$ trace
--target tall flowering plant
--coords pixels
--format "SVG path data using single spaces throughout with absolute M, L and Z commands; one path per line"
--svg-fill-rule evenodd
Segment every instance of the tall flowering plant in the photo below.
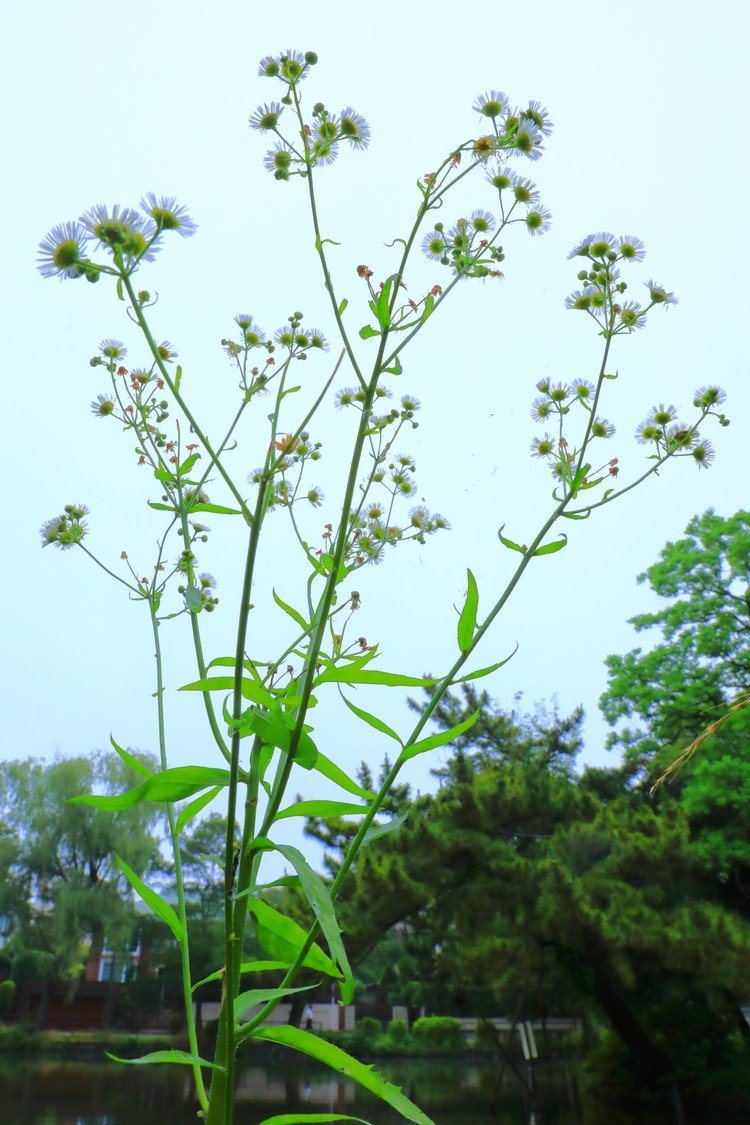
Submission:
M 148 502 L 164 519 L 155 557 L 145 577 L 123 552 L 119 570 L 90 551 L 85 504 L 71 504 L 41 526 L 42 545 L 81 551 L 107 572 L 145 612 L 155 648 L 155 707 L 161 768 L 153 773 L 115 742 L 114 749 L 140 776 L 137 786 L 117 796 L 80 795 L 75 801 L 110 810 L 156 801 L 166 810 L 175 873 L 174 905 L 119 859 L 132 888 L 171 931 L 180 949 L 189 1049 L 157 1052 L 128 1063 L 176 1063 L 192 1069 L 199 1112 L 212 1125 L 232 1122 L 237 1050 L 250 1040 L 276 1043 L 311 1056 L 355 1080 L 413 1123 L 430 1119 L 381 1075 L 308 1031 L 266 1023 L 277 1004 L 305 988 L 296 982 L 302 968 L 336 983 L 342 1004 L 352 1001 L 353 978 L 335 912 L 336 897 L 362 847 L 399 824 L 379 818 L 384 800 L 406 761 L 458 738 L 477 717 L 439 734 L 425 733 L 432 713 L 450 687 L 497 671 L 508 658 L 473 668 L 476 650 L 533 560 L 564 548 L 567 535 L 549 536 L 562 520 L 584 519 L 681 457 L 708 467 L 714 452 L 699 430 L 711 416 L 726 426 L 721 388 L 705 385 L 693 395 L 694 420 L 682 421 L 673 405 L 654 405 L 635 434 L 647 455 L 628 483 L 619 481 L 619 458 L 609 452 L 615 429 L 603 413 L 614 341 L 643 328 L 653 310 L 676 304 L 675 295 L 648 279 L 642 303 L 626 298 L 629 272 L 643 261 L 645 250 L 639 238 L 599 232 L 582 238 L 571 252 L 580 285 L 565 303 L 588 316 L 602 343 L 600 363 L 590 378 L 538 382 L 531 417 L 546 428 L 531 443 L 531 455 L 546 463 L 553 479 L 551 510 L 528 545 L 498 532 L 499 543 L 517 557 L 512 576 L 481 617 L 477 584 L 470 569 L 457 618 L 455 660 L 441 676 L 429 678 L 382 669 L 377 648 L 352 633 L 369 567 L 385 560 L 393 549 L 449 530 L 446 518 L 415 501 L 415 458 L 400 445 L 414 426 L 420 403 L 401 386 L 406 346 L 435 319 L 457 285 L 476 279 L 500 279 L 505 252 L 499 238 L 544 234 L 551 218 L 523 164 L 539 160 L 552 123 L 539 101 L 516 108 L 501 91 L 489 90 L 473 103 L 482 131 L 457 145 L 419 182 L 413 225 L 396 243 L 396 260 L 384 278 L 366 264 L 355 268 L 361 290 L 356 313 L 335 291 L 317 205 L 318 181 L 338 158 L 368 147 L 371 129 L 358 110 L 306 104 L 303 94 L 317 55 L 288 51 L 261 59 L 259 75 L 275 84 L 276 97 L 254 110 L 249 125 L 272 139 L 263 165 L 284 186 L 306 194 L 338 352 L 322 390 L 307 409 L 294 408 L 300 364 L 326 362 L 328 337 L 296 311 L 270 335 L 247 313 L 238 314 L 222 347 L 237 380 L 239 402 L 219 441 L 208 440 L 174 347 L 153 328 L 153 299 L 139 279 L 173 236 L 191 237 L 197 225 L 176 198 L 148 193 L 136 207 L 96 206 L 51 230 L 40 246 L 39 269 L 45 277 L 110 281 L 139 337 L 132 366 L 123 341 L 105 338 L 91 362 L 105 380 L 91 407 L 95 417 L 117 422 L 134 445 L 137 462 L 152 472 L 159 497 Z M 201 1058 L 193 1012 L 190 950 L 181 862 L 181 832 L 208 806 L 221 800 L 228 814 L 224 869 L 225 960 L 208 979 L 222 981 L 221 1015 L 214 1059 Z M 196 678 L 182 690 L 201 693 L 211 747 L 201 765 L 169 766 L 161 634 L 167 620 L 185 628 L 194 649 Z M 319 747 L 310 718 L 316 700 L 331 692 L 363 724 L 397 746 L 395 761 L 378 792 L 368 792 Z M 285 511 L 307 590 L 302 605 L 292 606 L 275 589 L 269 592 L 288 631 L 283 638 L 248 636 L 248 622 L 266 521 L 273 510 Z M 232 655 L 205 657 L 202 618 L 218 606 L 215 577 L 200 569 L 197 554 L 210 539 L 207 519 L 231 517 L 244 530 L 244 566 Z M 283 834 L 289 817 L 357 817 L 359 826 L 334 881 L 327 883 Z M 328 502 L 311 475 L 324 447 L 314 434 L 318 408 L 331 397 L 350 418 L 349 457 L 336 496 Z M 363 685 L 391 689 L 427 687 L 430 701 L 411 730 L 399 732 L 355 702 L 354 688 Z M 310 908 L 307 929 L 277 910 L 261 895 L 263 861 L 273 851 L 283 857 Z M 238 479 L 228 465 L 240 421 L 262 396 L 268 426 L 246 478 Z M 338 801 L 288 800 L 289 783 L 301 771 L 320 774 L 344 792 Z M 421 249 L 435 272 L 428 288 L 405 287 L 414 254 Z M 321 546 L 310 545 L 304 511 L 326 503 Z M 243 951 L 249 926 L 270 960 L 247 961 Z M 456 202 L 472 180 L 479 206 Z M 277 974 L 274 987 L 252 986 L 258 972 Z M 284 1115 L 284 1122 L 317 1121 L 320 1115 Z

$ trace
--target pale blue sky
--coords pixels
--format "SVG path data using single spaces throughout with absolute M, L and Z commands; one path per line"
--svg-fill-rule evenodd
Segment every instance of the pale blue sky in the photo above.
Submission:
M 578 268 L 566 254 L 583 235 L 601 229 L 641 236 L 649 250 L 645 265 L 632 268 L 632 296 L 651 277 L 679 295 L 680 305 L 652 318 L 645 331 L 617 341 L 610 366 L 621 372 L 602 410 L 618 427 L 606 454 L 619 457 L 625 481 L 644 460 L 632 432 L 655 402 L 673 402 L 689 416 L 695 387 L 716 381 L 727 389 L 731 428 L 706 430 L 718 453 L 708 473 L 687 462 L 669 465 L 660 479 L 582 524 L 568 524 L 569 548 L 534 564 L 478 660 L 490 664 L 520 642 L 518 655 L 486 685 L 505 707 L 520 690 L 528 706 L 557 694 L 561 710 L 586 705 L 586 761 L 602 761 L 605 732 L 595 704 L 606 683 L 603 659 L 636 643 L 625 619 L 650 604 L 634 579 L 695 514 L 712 505 L 725 515 L 747 505 L 748 383 L 742 324 L 747 320 L 747 6 L 743 3 L 634 3 L 627 8 L 544 2 L 521 9 L 481 1 L 463 9 L 382 3 L 375 7 L 328 4 L 174 6 L 39 3 L 10 16 L 2 50 L 5 237 L 13 270 L 6 269 L 4 311 L 6 456 L 10 471 L 1 756 L 85 753 L 115 737 L 126 745 L 155 749 L 151 652 L 147 616 L 78 553 L 40 549 L 38 527 L 71 500 L 90 505 L 90 548 L 115 567 L 122 548 L 146 567 L 159 523 L 143 504 L 155 492 L 134 467 L 128 440 L 113 423 L 93 418 L 88 405 L 107 385 L 88 361 L 103 336 L 121 337 L 137 363 L 136 337 L 109 287 L 42 280 L 35 269 L 36 245 L 50 227 L 99 202 L 133 204 L 148 190 L 179 196 L 201 228 L 191 241 L 174 240 L 141 279 L 161 297 L 152 318 L 156 333 L 177 345 L 190 398 L 213 433 L 232 408 L 233 378 L 217 344 L 239 311 L 249 311 L 271 332 L 295 308 L 333 336 L 300 182 L 277 184 L 261 165 L 267 143 L 246 125 L 254 106 L 277 95 L 271 83 L 256 76 L 259 57 L 292 46 L 318 51 L 320 62 L 304 90 L 308 98 L 360 110 L 373 128 L 369 151 L 346 154 L 318 179 L 324 234 L 343 243 L 330 254 L 340 294 L 355 308 L 364 298 L 354 267 L 365 261 L 383 278 L 393 269 L 392 238 L 404 235 L 418 198 L 414 183 L 453 146 L 479 130 L 471 106 L 477 94 L 497 86 L 514 101 L 543 100 L 556 126 L 543 160 L 519 169 L 535 179 L 554 218 L 550 234 L 535 240 L 517 228 L 507 238 L 503 283 L 465 283 L 406 356 L 399 387 L 418 396 L 424 405 L 413 445 L 420 496 L 450 519 L 454 530 L 421 548 L 406 544 L 380 567 L 360 572 L 360 632 L 382 645 L 382 667 L 417 674 L 446 667 L 455 653 L 455 613 L 470 565 L 487 609 L 515 560 L 497 545 L 496 528 L 528 541 L 549 510 L 549 475 L 527 452 L 537 430 L 528 413 L 538 378 L 594 377 L 600 344 L 587 319 L 562 307 Z M 217 532 L 199 562 L 219 578 L 222 603 L 205 627 L 208 656 L 230 653 L 241 544 Z M 169 738 L 173 764 L 216 760 L 195 700 L 169 694 Z M 301 596 L 300 558 L 274 533 L 256 593 L 259 634 L 277 627 L 278 617 L 262 608 L 270 581 L 288 601 Z M 375 765 L 387 748 L 322 705 L 320 747 L 347 768 L 366 757 Z M 332 503 L 337 496 L 336 452 L 347 420 L 329 408 L 313 434 L 326 442 L 319 479 Z M 194 676 L 184 620 L 168 634 L 170 690 Z M 455 200 L 456 215 L 493 201 L 477 176 Z M 410 274 L 416 290 L 444 279 L 422 258 Z M 306 364 L 311 393 L 330 369 L 330 358 Z M 411 718 L 393 696 L 383 706 L 404 734 Z M 239 480 L 262 459 L 255 447 L 236 455 Z M 420 758 L 405 776 L 424 789 L 432 762 Z M 333 515 L 333 503 L 308 518 L 311 539 Z

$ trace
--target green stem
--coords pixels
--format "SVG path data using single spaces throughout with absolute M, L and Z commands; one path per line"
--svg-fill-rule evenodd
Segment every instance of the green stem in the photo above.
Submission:
M 197 1057 L 199 1053 L 194 1015 L 189 955 L 188 933 L 180 850 L 173 805 L 169 802 L 166 807 L 171 842 L 174 856 L 177 899 L 177 912 L 184 937 L 180 942 L 182 984 L 190 1052 Z M 157 702 L 159 749 L 161 770 L 167 770 L 164 705 L 163 700 L 164 691 L 162 658 L 159 633 L 159 624 L 155 611 L 153 601 L 149 598 L 149 607 L 155 646 L 155 654 L 157 681 Z M 204 1112 L 208 1106 L 208 1100 L 200 1066 L 196 1064 L 192 1067 L 199 1104 Z
M 208 439 L 177 389 L 175 384 L 160 354 L 132 285 L 129 275 L 123 273 L 122 279 L 130 299 L 134 316 L 145 337 L 162 377 L 202 445 L 203 445 L 239 506 L 246 520 L 250 522 L 251 517 L 247 505 L 213 449 Z
M 470 646 L 462 652 L 434 690 L 432 696 L 404 745 L 404 751 L 414 744 L 458 673 L 473 653 L 513 593 L 536 551 L 559 518 L 572 498 L 569 492 L 558 504 L 542 526 L 525 552 L 513 575 L 488 615 L 476 629 Z M 332 884 L 330 897 L 335 898 L 358 853 L 367 832 L 399 774 L 405 760 L 403 750 L 386 777 L 377 795 L 369 807 L 350 845 Z M 306 939 L 295 960 L 282 981 L 280 987 L 288 987 L 294 980 L 319 930 L 318 922 L 314 922 L 309 930 Z M 239 1040 L 247 1039 L 276 1007 L 277 1001 L 269 1001 L 254 1018 L 243 1027 Z M 607 339 L 600 367 L 599 386 L 602 381 L 610 344 Z M 260 833 L 265 835 L 270 823 L 267 815 Z
M 242 935 L 235 934 L 233 920 L 235 869 L 235 830 L 241 734 L 237 725 L 232 728 L 227 815 L 227 833 L 224 862 L 225 880 L 224 896 L 225 950 L 224 983 L 215 1061 L 222 1069 L 213 1073 L 207 1116 L 208 1125 L 231 1125 L 234 1089 L 235 1035 L 234 1002 L 241 958 Z M 239 721 L 243 706 L 242 685 L 246 639 L 253 577 L 263 513 L 267 483 L 263 481 L 259 488 L 255 512 L 252 518 L 245 563 L 236 641 L 234 685 L 232 703 L 232 718 Z
M 592 427 L 596 418 L 596 413 L 605 375 L 605 370 L 612 339 L 611 334 L 607 334 L 606 338 L 604 351 L 598 377 L 594 399 L 590 409 L 587 427 L 581 447 L 581 449 L 573 476 L 577 473 L 583 463 L 583 460 L 590 437 Z
M 226 761 L 230 761 L 230 752 L 218 723 L 210 692 L 201 692 L 209 726 L 218 747 Z M 204 680 L 207 676 L 207 668 L 204 655 L 198 614 L 189 608 L 189 613 L 194 650 L 200 679 Z M 182 484 L 178 476 L 177 480 L 179 515 L 184 546 L 189 549 L 190 544 L 190 531 L 187 513 L 184 501 Z M 194 566 L 191 559 L 188 568 L 188 579 L 191 586 L 195 586 Z
M 129 583 L 116 574 L 98 559 L 84 544 L 79 542 L 77 545 L 84 551 L 90 559 L 108 575 L 119 583 L 123 585 L 130 591 L 139 598 L 144 598 L 145 596 L 142 589 Z
M 509 599 L 538 548 L 563 512 L 570 498 L 565 498 L 557 506 L 545 522 L 526 551 L 514 574 L 485 620 L 477 627 L 471 646 L 458 657 L 451 668 L 435 688 L 431 698 L 404 745 L 404 751 L 415 743 L 436 708 L 455 679 Z M 375 798 L 369 806 L 340 866 L 331 887 L 331 898 L 335 899 L 361 847 L 365 836 L 405 763 L 403 752 L 393 765 Z M 279 986 L 284 989 L 293 983 L 319 931 L 319 926 L 316 921 L 310 928 L 300 951 Z M 277 1006 L 278 1001 L 268 1001 L 256 1015 L 244 1025 L 238 1037 L 238 1043 L 249 1037 Z
M 364 388 L 366 384 L 361 372 L 347 334 L 337 302 L 331 277 L 323 247 L 314 188 L 313 173 L 298 93 L 295 87 L 293 91 L 295 102 L 295 107 L 300 124 L 305 150 L 305 156 L 307 164 L 307 181 L 311 212 L 315 236 L 315 247 L 319 257 L 324 277 L 324 284 L 330 298 L 334 315 L 341 339 L 359 383 Z

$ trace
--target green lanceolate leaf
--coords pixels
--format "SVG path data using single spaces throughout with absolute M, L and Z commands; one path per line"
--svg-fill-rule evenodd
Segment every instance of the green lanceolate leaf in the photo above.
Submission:
M 509 662 L 518 650 L 519 646 L 517 642 L 514 649 L 508 657 L 498 662 L 467 674 L 451 681 L 451 686 L 487 676 L 502 667 Z
M 392 275 L 385 281 L 377 299 L 375 312 L 380 326 L 383 330 L 387 329 L 390 323 L 390 301 L 393 282 L 396 279 L 396 275 Z
M 174 484 L 177 482 L 174 474 L 166 470 L 161 469 L 157 469 L 153 471 L 156 479 L 165 483 Z
M 295 610 L 281 599 L 274 589 L 272 593 L 275 602 L 306 632 L 309 628 L 309 624 L 299 612 Z
M 397 376 L 403 373 L 403 368 L 398 355 L 396 355 L 391 366 L 382 369 L 384 373 L 389 373 Z
M 234 1007 L 235 1019 L 239 1022 L 254 1007 L 272 1000 L 282 1000 L 289 995 L 318 987 L 319 981 L 311 985 L 289 988 L 278 988 L 252 989 L 240 994 L 235 998 Z
M 309 800 L 297 802 L 280 811 L 276 814 L 275 821 L 286 818 L 300 816 L 311 817 L 334 818 L 357 815 L 364 815 L 368 810 L 368 806 L 338 801 L 321 799 L 319 800 Z
M 363 721 L 376 730 L 387 735 L 399 743 L 399 745 L 403 745 L 403 742 L 396 732 L 382 720 L 358 707 L 341 692 L 341 697 L 348 708 Z
M 338 314 L 339 316 L 343 315 L 344 311 L 348 306 L 348 299 L 344 298 L 341 302 L 338 308 Z
M 182 477 L 186 475 L 197 461 L 201 455 L 197 453 L 192 453 L 178 468 L 178 475 Z
M 561 538 L 551 543 L 545 544 L 537 548 L 534 552 L 534 557 L 558 552 L 560 550 L 567 544 L 567 535 L 561 532 Z
M 526 554 L 526 547 L 519 544 L 506 537 L 502 534 L 505 524 L 501 526 L 498 532 L 498 537 L 503 545 L 510 549 L 518 552 L 522 554 Z
M 122 760 L 136 772 L 147 778 L 153 776 L 153 771 L 151 770 L 127 751 L 117 744 L 112 735 L 110 735 L 110 742 L 113 747 Z
M 367 669 L 349 665 L 341 665 L 327 668 L 315 681 L 315 686 L 328 682 L 410 687 L 433 686 L 440 681 L 434 678 L 415 677 L 382 671 Z
M 376 329 L 369 325 L 364 325 L 359 331 L 359 336 L 363 339 L 367 339 L 381 335 Z
M 399 758 L 399 762 L 404 762 L 417 755 L 451 742 L 457 738 L 472 726 L 476 721 L 480 713 L 478 708 L 470 718 L 449 729 L 427 737 L 414 744 L 405 746 Z
M 465 602 L 459 618 L 457 633 L 458 645 L 461 652 L 466 652 L 471 646 L 476 628 L 478 605 L 478 590 L 476 581 L 471 570 L 467 568 L 467 592 Z
M 190 513 L 206 512 L 216 514 L 235 514 L 242 515 L 241 510 L 210 503 L 203 503 L 199 502 L 190 505 L 189 509 Z
M 251 1037 L 287 1046 L 317 1059 L 333 1070 L 352 1079 L 396 1110 L 404 1119 L 417 1125 L 435 1125 L 432 1121 L 395 1086 L 384 1079 L 371 1067 L 360 1062 L 339 1048 L 320 1039 L 315 1035 L 290 1026 L 255 1028 Z
M 176 834 L 179 835 L 184 827 L 201 811 L 217 797 L 223 787 L 219 786 L 213 788 L 202 794 L 183 808 L 179 815 L 176 824 Z
M 346 791 L 367 800 L 374 800 L 375 794 L 365 789 L 347 774 L 335 763 L 329 759 L 319 751 L 315 764 L 314 769 Z
M 292 919 L 282 914 L 257 897 L 249 902 L 248 908 L 255 917 L 257 926 L 257 938 L 263 949 L 272 957 L 292 963 L 296 958 L 307 938 L 307 933 Z M 328 957 L 317 943 L 313 943 L 305 956 L 303 966 L 319 972 L 340 981 L 343 975 L 332 959 Z
M 130 1065 L 177 1064 L 206 1067 L 216 1070 L 223 1071 L 222 1067 L 214 1063 L 184 1051 L 176 1050 L 161 1050 L 133 1059 L 119 1057 L 105 1051 L 108 1058 L 115 1062 Z
M 571 482 L 571 494 L 575 497 L 579 488 L 582 484 L 591 468 L 590 464 L 585 464 L 580 467 Z
M 240 967 L 240 974 L 243 975 L 253 972 L 280 970 L 287 971 L 290 967 L 290 963 L 281 961 L 261 960 L 243 963 Z M 191 991 L 194 991 L 201 986 L 205 984 L 222 978 L 225 970 L 221 969 L 208 975 L 192 985 Z
M 116 862 L 133 888 L 154 914 L 160 918 L 168 925 L 177 941 L 183 944 L 185 937 L 183 928 L 179 918 L 173 907 L 168 903 L 156 892 L 147 886 L 139 877 L 120 857 L 116 856 Z
M 332 1113 L 327 1112 L 322 1114 L 316 1113 L 298 1113 L 275 1115 L 262 1121 L 259 1125 L 327 1125 L 331 1122 L 344 1121 L 354 1122 L 360 1125 L 372 1125 L 364 1119 L 344 1114 Z
M 171 802 L 185 799 L 202 790 L 211 787 L 223 787 L 229 783 L 229 772 L 223 769 L 195 766 L 173 767 L 152 775 L 139 786 L 122 794 L 107 796 L 84 795 L 69 799 L 69 803 L 87 805 L 91 807 L 115 811 L 130 808 L 144 801 L 159 802 Z
M 398 830 L 405 822 L 409 814 L 408 812 L 394 816 L 394 817 L 382 824 L 372 824 L 368 829 L 364 836 L 362 843 L 363 847 L 386 835 Z
M 284 875 L 266 884 L 261 884 L 256 887 L 257 891 L 267 890 L 279 887 L 294 887 L 298 889 L 302 886 L 297 875 Z
M 320 876 L 312 870 L 300 850 L 290 845 L 274 843 L 268 839 L 257 838 L 253 846 L 259 849 L 277 851 L 292 865 L 299 877 L 305 896 L 313 911 L 333 957 L 341 970 L 342 979 L 340 987 L 342 1003 L 346 1004 L 351 1003 L 354 993 L 354 980 L 342 939 L 339 925 L 328 889 Z
M 224 693 L 233 692 L 235 683 L 234 677 L 226 676 L 214 676 L 201 679 L 182 686 L 179 690 L 184 691 L 199 691 L 203 692 L 220 691 Z M 244 698 L 265 707 L 272 707 L 275 702 L 274 698 L 262 684 L 257 681 L 243 677 L 242 684 L 242 694 Z
M 260 737 L 263 741 L 279 748 L 286 753 L 290 751 L 293 732 L 283 721 L 280 715 L 270 712 L 262 713 L 254 708 L 244 717 L 242 726 Z M 303 731 L 300 735 L 294 755 L 294 762 L 307 770 L 314 767 L 318 755 L 317 748 L 309 735 Z

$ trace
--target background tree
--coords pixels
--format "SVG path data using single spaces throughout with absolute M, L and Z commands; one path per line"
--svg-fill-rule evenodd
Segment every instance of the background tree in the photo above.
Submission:
M 505 714 L 485 696 L 466 689 L 460 697 L 452 695 L 437 717 L 446 730 L 481 705 L 476 744 L 468 731 L 441 772 L 442 790 L 416 801 L 405 825 L 363 856 L 341 910 L 352 947 L 369 952 L 395 920 L 405 921 L 413 967 L 427 1005 L 438 1014 L 587 1015 L 613 1029 L 621 1045 L 618 1063 L 634 1088 L 674 1079 L 693 1085 L 710 1084 L 739 1050 L 739 1006 L 745 995 L 744 967 L 750 948 L 750 931 L 743 919 L 726 907 L 719 882 L 708 868 L 686 810 L 673 795 L 653 803 L 633 761 L 614 769 L 574 770 L 580 739 L 580 711 L 567 718 L 542 712 L 528 718 Z
M 668 603 L 655 611 L 630 618 L 637 632 L 657 630 L 661 638 L 648 652 L 639 647 L 622 656 L 608 656 L 609 685 L 601 700 L 602 712 L 613 726 L 624 720 L 638 719 L 642 726 L 627 726 L 611 736 L 610 745 L 623 745 L 626 753 L 644 765 L 662 745 L 677 746 L 688 743 L 725 710 L 729 700 L 750 690 L 750 512 L 741 511 L 726 519 L 710 510 L 690 520 L 685 538 L 665 545 L 658 561 L 637 579 Z
M 667 603 L 654 612 L 631 618 L 637 632 L 654 630 L 660 638 L 648 652 L 638 648 L 622 656 L 608 657 L 609 685 L 601 700 L 603 714 L 616 729 L 609 744 L 623 746 L 627 760 L 653 780 L 707 727 L 725 714 L 731 701 L 750 692 L 750 512 L 741 511 L 726 519 L 710 510 L 690 521 L 684 538 L 664 547 L 657 562 L 638 578 Z M 723 887 L 725 901 L 746 914 L 750 906 L 750 706 L 737 709 L 658 794 L 659 800 L 678 799 L 690 822 L 695 847 Z
M 224 907 L 224 881 L 223 858 L 227 828 L 226 817 L 213 813 L 199 821 L 194 821 L 181 833 L 181 856 L 190 943 L 190 957 L 192 980 L 198 981 L 213 973 L 222 962 L 224 951 L 223 911 Z M 166 932 L 160 950 L 160 955 L 165 968 L 165 984 L 169 995 L 177 999 L 180 994 L 181 968 L 179 951 Z M 221 989 L 219 981 L 202 987 L 195 992 L 197 1030 L 202 1031 L 202 1003 L 220 999 Z
M 0 897 L 4 900 L 13 894 L 25 896 L 25 905 L 16 907 L 17 928 L 13 938 L 13 950 L 40 950 L 48 955 L 49 972 L 53 978 L 74 981 L 82 971 L 88 949 L 88 937 L 93 948 L 101 948 L 105 938 L 111 949 L 123 948 L 132 938 L 136 921 L 132 893 L 114 858 L 118 855 L 139 874 L 158 861 L 160 814 L 156 806 L 143 804 L 134 813 L 116 813 L 68 803 L 68 799 L 88 789 L 114 795 L 143 779 L 114 755 L 94 754 L 44 763 L 38 760 L 0 763 L 0 822 L 4 826 L 8 863 L 0 883 Z M 139 758 L 152 767 L 155 763 L 144 755 Z M 12 833 L 13 848 L 6 842 Z

